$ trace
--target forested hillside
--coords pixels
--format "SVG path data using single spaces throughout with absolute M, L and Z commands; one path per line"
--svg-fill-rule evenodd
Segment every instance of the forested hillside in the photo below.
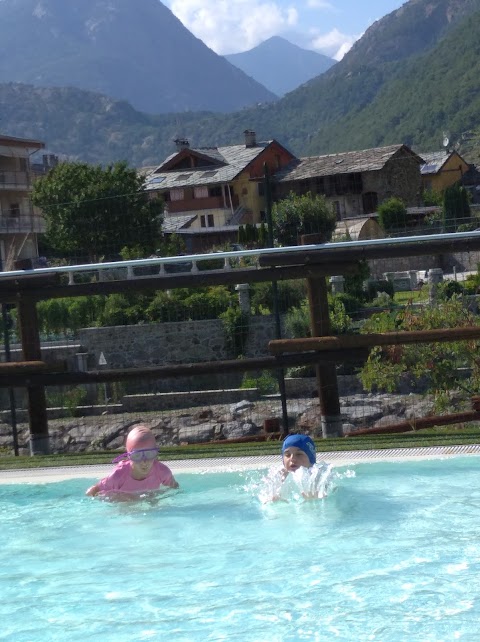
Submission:
M 274 104 L 245 109 L 231 114 L 186 113 L 151 116 L 135 111 L 130 105 L 95 94 L 71 89 L 37 89 L 23 85 L 0 85 L 0 106 L 1 130 L 12 135 L 37 137 L 45 140 L 52 151 L 91 161 L 104 162 L 124 158 L 138 166 L 156 164 L 173 150 L 173 139 L 179 136 L 188 138 L 195 147 L 243 142 L 243 129 L 255 128 L 259 140 L 275 138 L 298 155 L 316 154 L 395 143 L 406 142 L 421 151 L 440 148 L 443 131 L 448 130 L 453 143 L 468 131 L 461 148 L 468 160 L 477 154 L 477 130 L 480 126 L 479 72 L 480 0 L 411 0 L 401 8 L 373 25 L 340 63 Z

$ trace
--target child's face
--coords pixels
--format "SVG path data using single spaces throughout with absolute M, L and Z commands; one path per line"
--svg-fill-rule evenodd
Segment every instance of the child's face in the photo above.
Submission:
M 286 448 L 283 454 L 283 461 L 284 467 L 287 472 L 293 472 L 302 467 L 310 468 L 312 465 L 308 456 L 304 451 L 297 447 L 293 446 Z
M 145 451 L 137 454 L 141 457 L 139 461 L 135 461 L 130 457 L 131 467 L 131 473 L 134 478 L 140 480 L 146 478 L 150 472 L 158 453 L 156 442 L 153 440 L 144 440 L 133 443 L 132 446 L 131 451 Z

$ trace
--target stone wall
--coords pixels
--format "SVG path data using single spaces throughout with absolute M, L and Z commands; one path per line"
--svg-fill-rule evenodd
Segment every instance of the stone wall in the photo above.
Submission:
M 378 259 L 374 261 L 369 261 L 372 278 L 382 278 L 384 272 L 396 272 L 416 270 L 421 271 L 429 270 L 433 268 L 440 268 L 447 274 L 452 274 L 455 268 L 456 272 L 475 271 L 480 260 L 480 252 L 472 252 L 454 253 L 449 253 L 438 255 L 427 255 L 408 257 L 399 257 L 388 259 Z
M 117 326 L 102 328 L 90 328 L 79 330 L 78 341 L 88 354 L 88 368 L 97 367 L 102 352 L 109 368 L 132 367 L 211 361 L 235 358 L 227 349 L 225 331 L 222 321 L 217 318 L 197 321 L 171 322 L 131 326 Z M 275 329 L 274 318 L 270 316 L 252 316 L 249 321 L 249 336 L 244 357 L 264 356 L 268 354 L 268 341 L 274 338 Z

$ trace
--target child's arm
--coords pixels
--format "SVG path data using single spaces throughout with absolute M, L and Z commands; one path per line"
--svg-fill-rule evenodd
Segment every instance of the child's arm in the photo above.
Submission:
M 98 483 L 94 485 L 87 489 L 86 493 L 84 493 L 88 496 L 94 497 L 99 493 L 100 489 L 100 482 L 96 482 Z
M 174 488 L 175 489 L 179 487 L 179 485 L 178 483 L 172 475 L 171 483 L 169 485 L 170 488 Z

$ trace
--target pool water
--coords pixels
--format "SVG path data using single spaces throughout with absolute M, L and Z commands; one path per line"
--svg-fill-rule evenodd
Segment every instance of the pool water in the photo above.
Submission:
M 41 485 L 0 485 L 0 639 L 15 642 L 128 642 L 140 640 L 275 642 L 303 640 L 396 641 L 477 640 L 480 612 L 480 460 L 475 456 L 445 460 L 363 464 L 336 469 L 327 498 L 309 502 L 298 500 L 262 504 L 258 497 L 264 471 L 177 475 L 182 488 L 157 501 L 128 504 L 110 503 L 82 496 L 88 479 Z

